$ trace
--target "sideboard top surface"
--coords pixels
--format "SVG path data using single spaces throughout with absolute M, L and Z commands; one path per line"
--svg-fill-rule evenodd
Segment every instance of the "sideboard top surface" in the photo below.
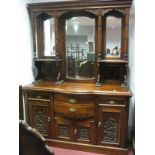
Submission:
M 122 87 L 121 86 L 120 84 L 104 84 L 100 87 L 96 87 L 96 85 L 92 83 L 77 83 L 65 82 L 61 84 L 60 85 L 53 82 L 45 81 L 37 81 L 25 86 L 23 86 L 23 90 L 28 90 L 45 91 L 56 92 L 70 94 L 93 94 L 110 95 L 123 96 L 127 96 L 131 97 L 132 95 L 131 89 Z

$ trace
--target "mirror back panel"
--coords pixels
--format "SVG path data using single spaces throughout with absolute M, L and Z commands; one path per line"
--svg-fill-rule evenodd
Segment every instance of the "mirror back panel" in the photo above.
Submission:
M 66 68 L 66 78 L 70 79 L 81 80 L 85 80 L 94 79 L 95 75 L 95 19 L 87 17 L 82 16 L 80 17 L 73 17 L 67 20 L 66 21 Z
M 43 29 L 44 45 L 44 50 L 43 54 L 44 52 L 44 57 L 51 56 L 55 56 L 56 52 L 55 51 L 55 18 L 51 18 L 46 20 L 43 22 Z
M 121 28 L 122 20 L 123 19 L 112 16 L 108 16 L 106 19 L 106 56 L 104 57 L 109 58 L 120 58 L 121 54 Z

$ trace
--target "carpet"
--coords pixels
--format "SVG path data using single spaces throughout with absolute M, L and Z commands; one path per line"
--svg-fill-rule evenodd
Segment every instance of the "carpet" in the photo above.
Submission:
M 51 147 L 51 148 L 55 153 L 55 155 L 102 155 L 104 154 L 93 153 L 81 151 L 73 150 L 66 149 L 55 147 Z M 131 150 L 133 149 L 129 149 L 128 154 L 129 155 L 134 155 L 133 151 Z

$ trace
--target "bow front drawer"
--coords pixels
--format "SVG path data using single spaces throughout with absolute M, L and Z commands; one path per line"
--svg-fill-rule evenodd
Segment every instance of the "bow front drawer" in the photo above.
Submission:
M 78 103 L 74 104 L 68 103 L 57 102 L 55 103 L 54 104 L 54 114 L 60 116 L 61 116 L 67 119 L 76 120 L 83 120 L 93 118 L 95 114 L 94 109 L 95 109 L 94 104 L 76 104 Z
M 93 98 L 93 96 L 89 95 L 75 95 L 61 94 L 55 94 L 54 101 L 55 102 L 72 103 L 70 104 L 85 104 L 94 103 Z
M 65 103 L 57 102 L 55 103 L 54 104 L 54 112 L 59 112 L 68 113 L 72 113 L 87 114 L 94 114 L 94 108 L 95 110 L 94 104 L 75 104 Z
M 55 115 L 58 115 L 68 119 L 77 120 L 83 120 L 91 118 L 93 118 L 95 114 L 95 105 L 93 101 L 93 97 L 88 95 L 77 95 L 59 94 L 55 94 L 54 101 L 54 111 Z

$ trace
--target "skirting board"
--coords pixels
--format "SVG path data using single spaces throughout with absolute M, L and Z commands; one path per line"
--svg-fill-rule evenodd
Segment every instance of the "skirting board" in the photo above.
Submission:
M 66 142 L 58 140 L 55 140 L 47 139 L 47 142 L 49 146 L 58 147 L 66 149 L 78 150 L 83 151 L 96 153 L 100 153 L 104 155 L 128 155 L 128 150 L 126 147 L 126 149 L 114 147 L 101 146 L 97 145 L 85 144 L 70 142 Z

